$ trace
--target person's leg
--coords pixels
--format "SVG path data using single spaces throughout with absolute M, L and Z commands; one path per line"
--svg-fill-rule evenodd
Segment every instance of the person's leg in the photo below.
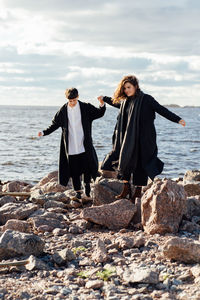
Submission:
M 81 183 L 80 174 L 80 159 L 79 155 L 69 155 L 69 163 L 70 173 L 72 180 L 73 187 L 76 192 L 76 198 L 81 199 Z
M 131 174 L 127 174 L 125 175 L 121 178 L 123 181 L 123 188 L 121 193 L 114 198 L 119 199 L 125 198 L 129 196 L 129 200 L 132 197 L 131 186 L 129 182 L 130 180 Z
M 135 186 L 135 190 L 132 198 L 132 202 L 135 202 L 136 197 L 137 198 L 141 198 L 142 194 L 142 187 L 147 185 L 148 180 L 148 176 L 142 166 L 141 162 L 139 161 L 137 165 L 137 167 L 133 175 L 133 185 Z
M 82 166 L 83 178 L 85 189 L 85 193 L 87 197 L 91 197 L 90 196 L 91 187 L 90 189 L 91 176 L 89 169 L 88 171 L 87 159 L 86 155 L 84 152 L 82 155 Z

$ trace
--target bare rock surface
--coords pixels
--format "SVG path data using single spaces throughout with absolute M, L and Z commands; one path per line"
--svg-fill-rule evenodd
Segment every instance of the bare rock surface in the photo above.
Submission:
M 145 232 L 152 234 L 158 233 L 162 234 L 168 232 L 178 232 L 179 225 L 182 219 L 183 214 L 186 212 L 186 197 L 185 193 L 184 188 L 171 180 L 163 179 L 165 180 L 158 180 L 154 183 L 151 186 L 144 194 L 142 198 L 141 211 L 142 209 L 142 222 Z
M 200 261 L 200 242 L 194 241 L 190 239 L 174 237 L 175 238 L 171 238 L 167 241 L 166 242 L 163 247 L 163 255 L 168 258 L 176 260 L 187 263 L 199 263 Z
M 142 283 L 153 284 L 157 284 L 159 281 L 159 275 L 158 271 L 154 271 L 150 269 L 152 268 L 139 268 L 135 265 L 131 266 L 130 265 L 129 269 L 125 270 L 123 277 L 124 281 L 130 283 Z
M 115 229 L 124 228 L 128 226 L 132 218 L 136 211 L 136 209 L 135 205 L 130 202 L 131 201 L 125 199 L 121 199 L 114 202 L 110 204 L 107 204 L 99 206 L 95 206 L 87 208 L 84 208 L 82 212 L 81 213 L 81 218 L 107 227 L 110 229 Z
M 9 219 L 3 227 L 2 225 L 2 231 L 6 231 L 8 229 L 22 232 L 27 233 L 31 231 L 31 227 L 30 223 L 29 223 L 26 221 L 19 220 L 15 219 L 10 219 L 10 221 Z
M 0 260 L 24 255 L 31 255 L 31 254 L 36 256 L 41 254 L 42 252 L 43 254 L 44 246 L 45 242 L 41 240 L 41 238 L 36 235 L 33 234 L 23 233 L 16 231 L 10 230 L 6 230 L 3 234 L 0 239 Z
M 199 195 L 197 196 L 192 196 L 187 198 L 186 206 L 186 211 L 185 216 L 190 220 L 191 220 L 193 216 L 200 216 L 200 197 Z
M 11 196 L 4 196 L 0 198 L 0 207 L 4 205 L 5 204 L 9 203 L 13 203 L 17 201 L 16 200 L 15 197 Z
M 2 186 L 2 192 L 29 192 L 33 186 L 34 185 L 29 184 L 25 182 L 19 181 L 11 181 L 7 183 Z
M 93 260 L 99 263 L 107 262 L 109 259 L 109 257 L 107 253 L 106 247 L 104 243 L 101 239 L 98 239 L 96 243 L 96 246 L 93 254 L 92 257 Z
M 1 208 L 0 206 L 0 224 L 4 224 L 10 219 L 17 219 L 22 220 L 28 218 L 32 213 L 38 209 L 38 206 L 34 204 L 30 203 L 6 203 L 8 204 L 4 204 Z
M 93 188 L 94 196 L 94 202 L 93 202 L 95 206 L 111 203 L 115 201 L 116 200 L 115 197 L 116 195 L 120 194 L 121 190 L 122 190 L 123 184 L 122 182 L 116 179 L 103 178 L 101 177 L 97 179 L 94 185 L 94 190 Z
M 199 195 L 200 197 L 200 170 L 188 170 L 185 174 L 183 180 L 183 185 L 188 197 L 191 196 Z

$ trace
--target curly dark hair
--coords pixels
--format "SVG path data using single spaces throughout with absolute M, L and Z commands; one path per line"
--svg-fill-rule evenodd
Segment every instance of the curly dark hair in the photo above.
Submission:
M 140 90 L 139 85 L 139 81 L 136 76 L 132 75 L 126 75 L 128 76 L 124 76 L 118 85 L 115 91 L 112 99 L 113 103 L 118 103 L 122 100 L 126 99 L 127 97 L 127 96 L 124 92 L 124 86 L 127 82 L 131 84 L 135 87 L 136 87 L 136 92 Z

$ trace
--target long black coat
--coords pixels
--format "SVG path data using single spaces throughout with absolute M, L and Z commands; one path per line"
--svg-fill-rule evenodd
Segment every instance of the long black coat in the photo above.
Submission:
M 82 121 L 83 130 L 84 134 L 84 144 L 87 160 L 88 166 L 88 170 L 93 178 L 95 179 L 98 171 L 98 160 L 96 152 L 93 146 L 92 137 L 92 121 L 101 117 L 104 115 L 106 109 L 105 105 L 102 107 L 97 108 L 89 103 L 86 103 L 79 101 Z M 53 118 L 52 123 L 47 129 L 43 131 L 44 135 L 48 135 L 60 127 L 62 128 L 62 131 L 60 147 L 59 168 L 59 173 L 58 180 L 60 184 L 66 186 L 68 183 L 70 176 L 68 156 L 68 123 L 67 104 L 64 104 L 60 109 Z
M 143 168 L 146 172 L 149 177 L 153 180 L 155 176 L 161 173 L 163 169 L 164 164 L 157 156 L 158 151 L 156 141 L 156 132 L 154 122 L 156 116 L 155 114 L 156 112 L 171 121 L 178 123 L 181 119 L 180 117 L 173 113 L 163 106 L 158 103 L 153 97 L 145 93 L 143 98 L 140 112 L 139 129 L 139 152 L 140 162 Z M 102 166 L 103 170 L 110 169 L 113 163 L 113 161 L 117 161 L 116 152 L 120 153 L 120 149 L 114 153 L 115 152 L 111 151 L 104 160 Z M 115 107 L 119 108 L 121 107 L 120 103 L 114 105 L 110 97 L 104 97 L 103 100 L 107 103 Z M 130 134 L 129 138 L 130 144 L 134 137 Z M 118 133 L 114 132 L 113 138 L 113 142 Z M 123 115 L 117 120 L 119 123 L 119 119 L 123 122 Z M 127 164 L 131 164 L 131 160 L 125 163 Z M 115 128 L 119 128 L 118 124 L 117 124 Z M 128 154 L 127 157 L 131 157 Z

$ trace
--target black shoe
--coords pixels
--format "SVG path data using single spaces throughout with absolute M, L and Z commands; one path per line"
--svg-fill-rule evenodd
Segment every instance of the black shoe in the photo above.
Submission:
M 76 195 L 71 199 L 77 201 L 81 200 L 81 192 L 76 192 Z
M 90 197 L 90 192 L 91 190 L 90 185 L 91 184 L 87 183 L 85 185 L 85 195 L 88 197 Z

